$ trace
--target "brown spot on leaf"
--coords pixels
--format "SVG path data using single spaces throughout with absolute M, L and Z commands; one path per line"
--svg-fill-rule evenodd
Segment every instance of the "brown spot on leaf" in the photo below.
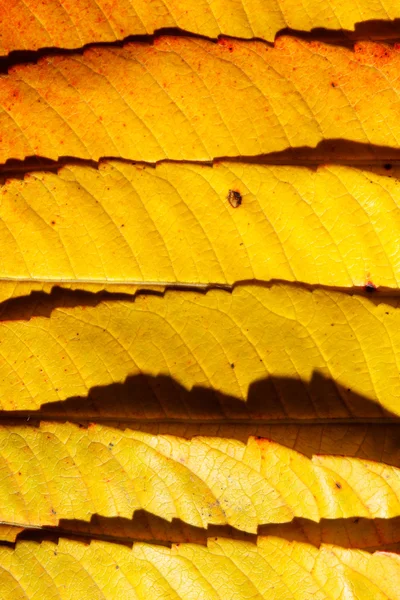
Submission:
M 337 489 L 342 489 L 342 487 L 340 483 L 339 482 L 335 482 L 335 485 Z
M 241 193 L 235 190 L 229 190 L 227 197 L 227 198 L 229 202 L 233 208 L 236 208 L 240 206 L 242 202 L 242 198 Z
M 218 45 L 222 46 L 228 49 L 230 51 L 228 52 L 233 52 L 234 48 L 232 41 L 228 39 L 224 38 L 219 38 L 218 41 Z

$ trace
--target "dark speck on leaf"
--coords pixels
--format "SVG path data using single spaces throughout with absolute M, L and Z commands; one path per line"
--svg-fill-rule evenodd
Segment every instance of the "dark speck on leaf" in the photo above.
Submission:
M 339 482 L 335 482 L 335 485 L 337 489 L 341 489 L 342 487 L 340 483 Z
M 365 290 L 367 293 L 371 293 L 375 292 L 377 288 L 376 287 L 372 282 L 367 282 L 365 286 Z
M 388 163 L 384 165 L 384 169 L 388 170 L 392 169 L 392 165 L 389 163 Z
M 231 365 L 232 370 L 233 369 L 235 368 L 235 364 L 233 362 Z
M 233 208 L 236 208 L 240 206 L 242 202 L 242 198 L 241 194 L 237 191 L 233 190 L 229 190 L 227 198 L 229 202 Z

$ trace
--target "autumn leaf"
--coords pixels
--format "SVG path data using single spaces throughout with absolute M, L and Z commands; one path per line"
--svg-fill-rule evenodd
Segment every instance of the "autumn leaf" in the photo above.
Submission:
M 400 279 L 400 252 L 396 242 L 400 229 L 398 214 L 400 202 L 397 170 L 376 172 L 337 166 L 322 167 L 315 171 L 305 167 L 263 166 L 240 163 L 217 163 L 214 167 L 183 164 L 163 163 L 154 168 L 115 162 L 101 163 L 98 170 L 80 166 L 63 167 L 59 174 L 37 173 L 26 176 L 24 180 L 9 180 L 2 190 L 0 244 L 10 249 L 0 260 L 4 297 L 27 294 L 33 289 L 51 289 L 52 284 L 94 291 L 103 290 L 135 293 L 135 287 L 152 285 L 232 283 L 253 278 L 264 281 L 277 279 L 342 287 L 372 285 L 396 289 Z M 238 210 L 232 207 L 227 198 L 231 189 L 240 194 L 241 204 Z
M 400 507 L 399 468 L 357 458 L 315 455 L 310 459 L 279 444 L 260 438 L 249 438 L 247 444 L 227 438 L 199 437 L 188 440 L 174 436 L 156 436 L 136 431 L 120 432 L 109 427 L 92 426 L 87 432 L 74 425 L 52 425 L 48 423 L 38 430 L 28 427 L 1 427 L 0 432 L 3 508 L 0 512 L 0 522 L 23 526 L 53 526 L 66 519 L 90 520 L 91 515 L 131 518 L 134 512 L 143 510 L 167 520 L 178 519 L 192 526 L 206 528 L 210 525 L 228 525 L 250 533 L 256 533 L 258 526 L 269 523 L 285 523 L 297 518 L 313 520 L 359 517 L 386 519 L 397 517 Z
M 273 537 L 259 539 L 258 545 L 218 538 L 209 541 L 207 548 L 190 544 L 176 545 L 170 549 L 146 544 L 135 544 L 133 548 L 101 542 L 94 542 L 86 546 L 73 541 L 62 540 L 58 545 L 46 542 L 39 545 L 32 542 L 21 543 L 14 552 L 8 548 L 0 548 L 1 581 L 6 599 L 43 597 L 115 599 L 115 593 L 124 598 L 143 598 L 152 595 L 162 598 L 222 600 L 226 598 L 311 598 L 326 599 L 340 596 L 343 587 L 348 590 L 347 597 L 354 600 L 360 598 L 373 600 L 398 597 L 398 582 L 399 557 L 395 554 L 377 552 L 373 556 L 358 550 L 346 550 L 333 546 L 324 546 L 318 550 L 308 544 L 292 543 Z M 331 578 L 332 571 L 338 576 Z
M 217 44 L 204 40 L 179 37 L 157 38 L 153 45 L 132 43 L 120 48 L 91 48 L 82 55 L 43 57 L 38 64 L 16 66 L 0 78 L 0 128 L 2 132 L 0 162 L 36 155 L 56 160 L 63 156 L 97 160 L 106 156 L 153 162 L 164 159 L 207 160 L 227 156 L 251 156 L 303 146 L 314 147 L 321 142 L 334 138 L 398 149 L 400 134 L 398 107 L 400 54 L 397 49 L 373 43 L 360 43 L 350 49 L 285 37 L 279 38 L 273 49 L 262 42 L 222 40 Z M 44 112 L 46 116 L 46 127 L 41 126 Z
M 0 598 L 232 600 L 245 598 L 371 600 L 400 598 L 399 289 L 399 47 L 387 41 L 397 35 L 398 7 L 378 3 L 308 2 L 299 6 L 289 0 L 143 1 L 0 0 L 0 349 Z
M 170 376 L 188 390 L 200 387 L 237 398 L 236 402 L 227 404 L 226 418 L 246 415 L 246 404 L 240 401 L 249 400 L 249 415 L 259 419 L 305 419 L 367 417 L 376 419 L 399 415 L 399 382 L 397 361 L 400 339 L 398 299 L 372 301 L 365 297 L 324 290 L 309 291 L 288 285 L 276 285 L 270 288 L 257 285 L 242 285 L 232 291 L 212 290 L 207 293 L 168 291 L 164 296 L 140 295 L 133 300 L 100 302 L 97 306 L 54 307 L 50 305 L 37 308 L 36 316 L 28 323 L 23 320 L 7 320 L 0 324 L 1 340 L 0 388 L 2 409 L 9 411 L 34 411 L 49 403 L 59 402 L 49 408 L 53 414 L 66 415 L 70 406 L 74 415 L 142 418 L 151 407 L 140 401 L 146 386 L 143 376 Z M 190 406 L 181 405 L 176 391 L 166 395 L 162 386 L 156 397 L 156 418 L 163 414 L 180 418 L 191 418 Z M 218 398 L 209 393 L 199 405 L 202 419 L 212 418 Z M 113 385 L 111 395 L 120 397 L 119 404 L 103 402 L 101 386 Z M 89 394 L 86 408 L 83 400 Z

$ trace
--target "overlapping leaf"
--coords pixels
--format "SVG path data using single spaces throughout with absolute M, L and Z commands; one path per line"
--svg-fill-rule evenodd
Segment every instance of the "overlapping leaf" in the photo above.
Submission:
M 0 55 L 15 50 L 31 50 L 52 46 L 67 48 L 76 48 L 92 42 L 112 42 L 131 35 L 151 34 L 158 29 L 177 27 L 190 32 L 212 37 L 222 34 L 244 38 L 258 37 L 273 41 L 278 31 L 286 27 L 303 30 L 321 27 L 336 29 L 344 28 L 351 30 L 359 22 L 371 19 L 394 19 L 400 17 L 400 11 L 395 3 L 372 2 L 351 6 L 347 3 L 330 0 L 322 5 L 316 0 L 310 0 L 299 6 L 291 0 L 214 0 L 189 1 L 173 0 L 166 3 L 161 0 L 127 0 L 111 3 L 105 0 L 93 0 L 77 1 L 54 0 L 50 3 L 38 3 L 31 0 L 3 0 L 0 4 Z
M 269 424 L 255 419 L 248 421 L 239 418 L 233 422 L 221 415 L 221 419 L 207 419 L 207 414 L 202 414 L 203 420 L 198 419 L 176 420 L 161 417 L 153 421 L 149 419 L 137 420 L 134 424 L 135 429 L 154 435 L 171 435 L 189 439 L 198 436 L 227 438 L 237 440 L 243 443 L 247 443 L 249 437 L 254 436 L 268 439 L 276 444 L 285 446 L 310 458 L 314 455 L 339 455 L 384 463 L 400 468 L 400 450 L 398 424 L 394 423 L 385 424 L 381 423 L 344 423 L 340 421 L 336 424 L 330 422 L 323 424 L 311 423 L 285 423 Z M 124 421 L 112 425 L 119 429 L 125 429 L 126 425 Z
M 279 600 L 312 598 L 321 599 L 341 598 L 344 589 L 349 600 L 379 600 L 400 598 L 398 585 L 399 555 L 378 552 L 372 555 L 356 550 L 346 550 L 333 546 L 324 546 L 318 550 L 307 544 L 289 542 L 273 537 L 259 539 L 258 545 L 218 538 L 208 542 L 208 548 L 191 544 L 175 545 L 171 549 L 136 543 L 133 548 L 101 542 L 93 542 L 89 545 L 63 540 L 57 545 L 47 542 L 40 544 L 28 542 L 18 544 L 15 552 L 7 548 L 0 548 L 1 581 L 4 600 L 24 600 L 40 597 L 54 597 L 71 600 L 92 599 L 114 599 L 117 595 L 127 600 L 154 597 L 188 600 L 217 600 L 250 598 Z
M 32 411 L 54 401 L 58 404 L 48 408 L 62 415 L 74 414 L 94 418 L 100 415 L 121 418 L 198 417 L 215 418 L 215 408 L 220 403 L 219 413 L 231 418 L 246 415 L 259 419 L 298 419 L 366 417 L 380 418 L 400 415 L 398 399 L 400 390 L 398 358 L 400 347 L 400 313 L 397 300 L 374 301 L 368 298 L 321 290 L 312 292 L 292 286 L 278 285 L 269 288 L 248 285 L 235 288 L 232 294 L 217 289 L 206 293 L 170 291 L 163 297 L 141 295 L 135 301 L 105 302 L 93 307 L 46 309 L 43 317 L 37 316 L 29 322 L 21 320 L 0 323 L 0 374 L 1 408 L 8 411 Z M 206 389 L 191 409 L 190 402 L 182 404 L 178 388 L 163 376 L 170 376 L 189 391 L 196 385 Z M 222 394 L 238 399 L 226 403 Z M 148 378 L 162 376 L 150 384 Z M 217 393 L 206 393 L 211 388 Z
M 255 534 L 258 526 L 267 523 L 285 523 L 298 516 L 312 521 L 350 517 L 393 518 L 400 513 L 400 470 L 382 463 L 348 457 L 315 455 L 310 459 L 295 451 L 263 438 L 250 438 L 247 444 L 224 438 L 198 437 L 191 440 L 172 436 L 155 436 L 139 432 L 121 432 L 108 427 L 92 426 L 87 432 L 75 425 L 59 425 L 43 424 L 40 430 L 27 426 L 1 427 L 0 435 L 2 506 L 0 512 L 0 521 L 21 526 L 40 526 L 57 525 L 60 520 L 76 519 L 89 521 L 93 515 L 130 518 L 140 508 L 167 520 L 178 519 L 193 526 L 206 528 L 210 525 L 228 525 Z
M 91 48 L 82 55 L 68 56 L 51 56 L 41 59 L 38 65 L 20 65 L 0 78 L 0 121 L 1 139 L 0 162 L 35 155 L 56 159 L 61 156 L 73 156 L 88 159 L 110 156 L 149 161 L 164 159 L 207 160 L 222 156 L 255 155 L 302 146 L 315 146 L 326 139 L 343 138 L 355 142 L 378 144 L 391 148 L 399 148 L 400 126 L 398 118 L 400 55 L 398 49 L 372 43 L 359 43 L 353 50 L 316 43 L 308 43 L 287 37 L 280 38 L 273 49 L 262 42 L 246 42 L 223 40 L 217 44 L 201 40 L 169 37 L 157 39 L 154 45 L 134 43 L 121 48 Z
M 3 423 L 0 428 L 0 539 L 16 549 L 0 547 L 0 597 L 5 598 L 164 598 L 185 599 L 282 598 L 399 599 L 399 556 L 388 552 L 364 553 L 351 548 L 398 550 L 400 541 L 400 446 L 398 442 L 400 321 L 398 300 L 373 291 L 376 286 L 397 290 L 399 283 L 398 173 L 329 166 L 316 168 L 246 165 L 220 158 L 237 157 L 279 160 L 325 160 L 332 148 L 351 161 L 358 148 L 368 157 L 396 157 L 399 146 L 399 48 L 363 42 L 350 49 L 282 37 L 272 46 L 266 42 L 155 36 L 154 42 L 88 48 L 83 54 L 40 52 L 39 64 L 21 65 L 0 77 L 0 163 L 30 157 L 100 159 L 107 156 L 154 163 L 168 158 L 193 164 L 161 163 L 155 168 L 111 160 L 63 168 L 58 174 L 38 173 L 2 187 L 0 211 L 0 299 L 2 303 L 0 330 L 0 394 Z M 55 46 L 73 48 L 173 27 L 216 38 L 221 34 L 272 40 L 283 27 L 307 30 L 317 27 L 359 29 L 359 20 L 400 18 L 397 8 L 378 1 L 363 7 L 341 2 L 293 4 L 292 0 L 200 0 L 191 6 L 178 0 L 103 2 L 59 0 L 43 3 L 0 0 L 0 52 Z M 367 286 L 364 295 L 302 288 L 298 282 L 338 287 Z M 55 536 L 104 541 L 88 544 L 61 540 L 59 545 L 19 541 L 28 535 L 37 540 Z M 196 291 L 163 291 L 167 284 L 204 284 Z M 83 423 L 38 423 L 47 416 Z M 243 202 L 235 208 L 228 200 L 235 191 Z M 204 292 L 211 283 L 234 287 Z M 40 290 L 51 294 L 16 298 Z M 192 163 L 217 159 L 211 167 Z M 355 418 L 374 422 L 349 425 Z M 81 292 L 52 290 L 55 285 Z M 293 283 L 269 285 L 275 279 Z M 152 293 L 135 293 L 146 286 Z M 113 297 L 109 291 L 130 293 Z
M 112 162 L 101 165 L 99 170 L 75 166 L 62 169 L 59 175 L 48 173 L 31 174 L 24 181 L 12 180 L 1 189 L 0 225 L 0 245 L 9 249 L 0 258 L 0 277 L 9 283 L 2 293 L 24 293 L 32 286 L 57 284 L 87 289 L 134 290 L 134 284 L 162 283 L 229 283 L 254 278 L 262 280 L 280 279 L 341 287 L 373 283 L 377 286 L 398 287 L 400 279 L 400 252 L 397 242 L 400 232 L 400 189 L 397 169 L 391 170 L 391 176 L 347 167 L 322 167 L 316 171 L 302 167 L 262 166 L 234 163 L 218 163 L 215 167 L 165 163 L 154 168 Z M 243 203 L 235 209 L 227 199 L 230 190 L 239 191 Z

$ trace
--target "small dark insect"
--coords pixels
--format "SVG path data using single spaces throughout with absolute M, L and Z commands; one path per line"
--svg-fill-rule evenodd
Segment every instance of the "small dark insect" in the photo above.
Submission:
M 339 489 L 343 488 L 342 487 L 340 483 L 339 482 L 335 482 L 335 486 Z
M 236 208 L 240 206 L 242 202 L 242 198 L 241 194 L 237 191 L 233 190 L 229 190 L 227 197 L 227 198 L 229 202 L 233 208 Z

